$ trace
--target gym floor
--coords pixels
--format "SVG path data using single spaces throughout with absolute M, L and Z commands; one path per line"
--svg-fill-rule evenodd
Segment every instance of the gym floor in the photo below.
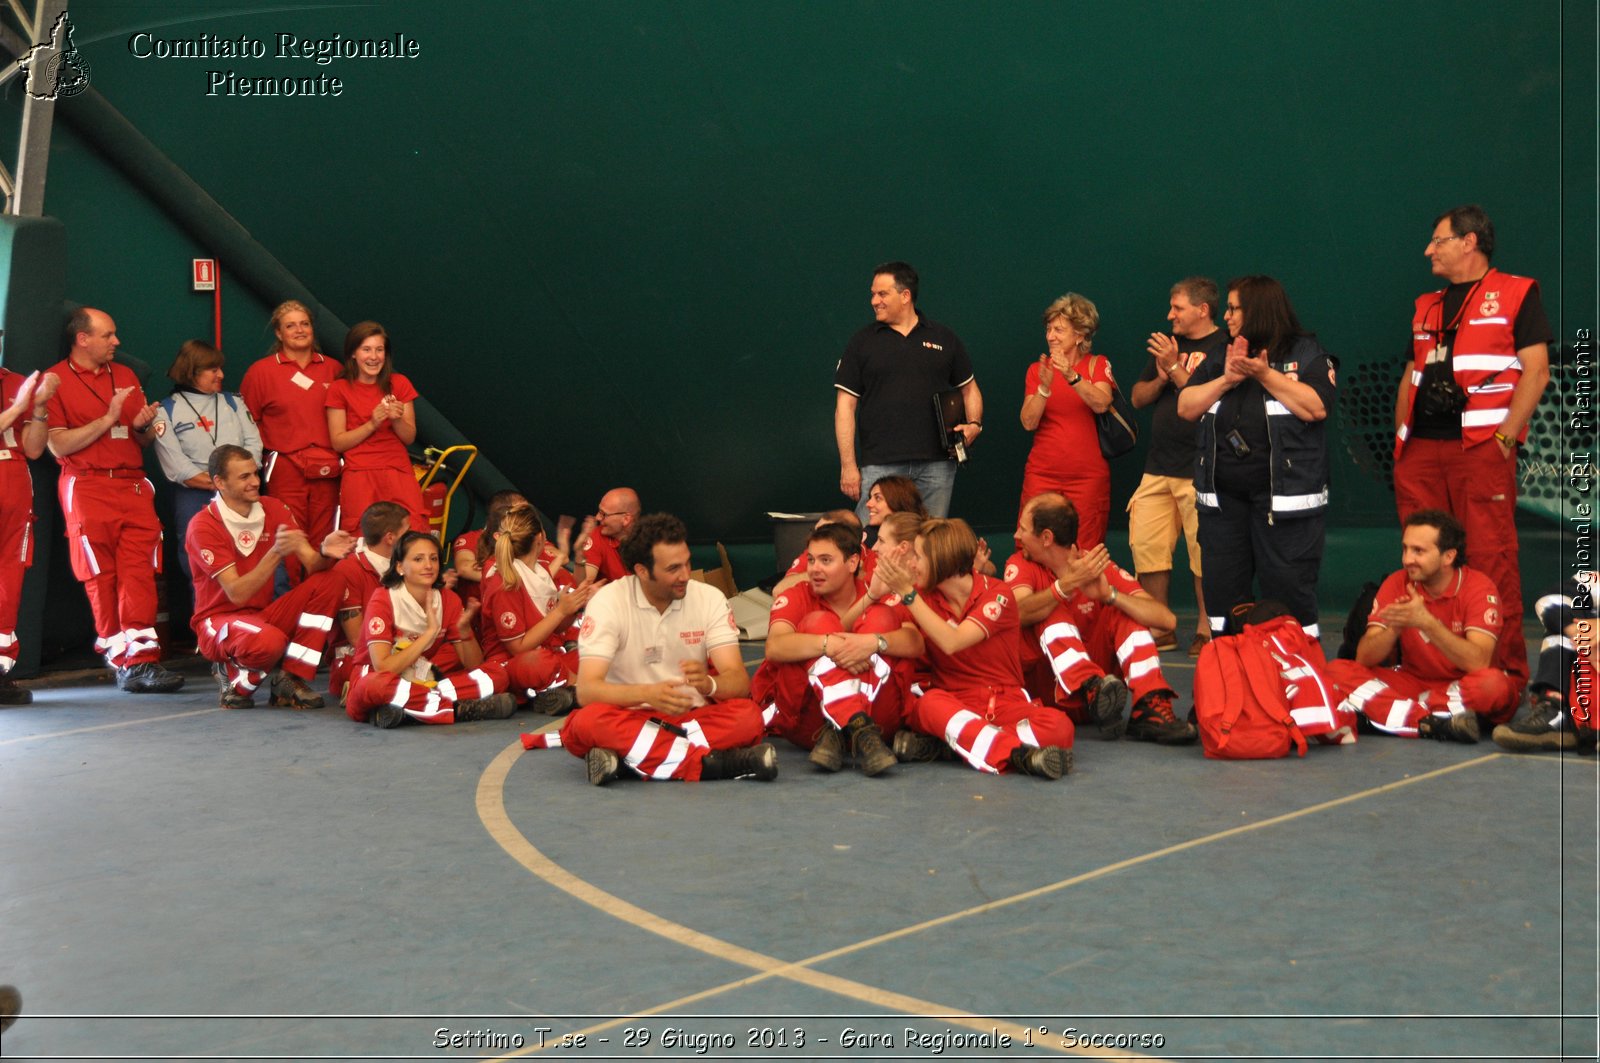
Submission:
M 1073 774 L 1058 782 L 983 775 L 953 763 L 899 766 L 882 778 L 815 773 L 800 750 L 781 744 L 778 781 L 586 786 L 582 763 L 561 750 L 522 751 L 518 733 L 554 726 L 547 717 L 387 731 L 352 724 L 339 709 L 219 711 L 210 679 L 196 672 L 177 696 L 125 696 L 104 683 L 38 689 L 33 706 L 0 710 L 0 981 L 21 988 L 25 1013 L 0 1044 L 5 1059 L 1003 1058 L 1063 1055 L 1103 1059 L 1596 1059 L 1597 770 L 1594 758 L 1504 754 L 1490 742 L 1472 746 L 1365 736 L 1353 747 L 1313 747 L 1304 759 L 1241 763 L 1207 761 L 1198 749 L 1080 740 Z M 1181 650 L 1162 657 L 1187 709 L 1194 664 Z

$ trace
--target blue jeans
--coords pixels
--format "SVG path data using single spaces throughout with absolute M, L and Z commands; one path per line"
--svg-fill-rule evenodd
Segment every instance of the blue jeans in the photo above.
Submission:
M 855 511 L 864 525 L 867 519 L 866 502 L 873 484 L 885 476 L 898 475 L 908 477 L 915 482 L 930 516 L 937 517 L 948 516 L 956 473 L 957 463 L 947 460 L 861 465 L 861 496 Z
M 192 579 L 192 575 L 186 545 L 186 532 L 190 523 L 216 494 L 210 490 L 193 488 L 180 484 L 175 484 L 173 497 L 174 511 L 173 530 L 179 546 L 178 552 L 180 566 L 185 576 Z

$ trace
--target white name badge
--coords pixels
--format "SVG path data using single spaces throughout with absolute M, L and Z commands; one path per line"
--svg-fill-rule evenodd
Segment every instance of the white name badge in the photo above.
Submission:
M 297 371 L 291 378 L 292 383 L 304 390 L 312 387 L 315 382 L 310 378 L 306 376 L 303 372 Z
M 659 646 L 651 646 L 646 648 L 644 655 L 644 663 L 648 665 L 660 664 L 663 660 L 663 647 Z
M 129 438 L 129 429 L 124 425 L 114 425 L 110 430 L 110 438 L 115 439 L 125 439 Z

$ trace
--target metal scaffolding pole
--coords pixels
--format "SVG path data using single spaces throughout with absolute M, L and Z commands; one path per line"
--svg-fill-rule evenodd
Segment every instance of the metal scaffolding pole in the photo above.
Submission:
M 48 86 L 34 91 L 24 91 L 22 119 L 13 181 L 10 173 L 0 166 L 0 181 L 5 187 L 5 213 L 36 217 L 43 215 L 45 188 L 56 94 L 49 83 L 63 71 L 58 69 L 30 70 L 29 87 Z M 16 53 L 15 60 L 0 73 L 0 84 L 22 72 L 22 53 L 53 45 L 58 22 L 66 10 L 66 0 L 37 0 L 31 21 L 19 0 L 10 0 L 11 10 L 23 27 L 23 36 L 15 41 L 8 32 L 0 42 Z M 58 67 L 66 52 L 51 50 L 49 66 Z

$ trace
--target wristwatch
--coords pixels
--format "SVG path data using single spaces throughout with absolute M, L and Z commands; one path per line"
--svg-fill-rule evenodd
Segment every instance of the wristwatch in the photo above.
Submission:
M 914 588 L 900 598 L 903 605 L 910 606 L 914 601 L 916 597 L 916 589 Z
M 888 640 L 880 633 L 877 637 L 877 651 L 880 655 L 886 653 L 888 648 Z

